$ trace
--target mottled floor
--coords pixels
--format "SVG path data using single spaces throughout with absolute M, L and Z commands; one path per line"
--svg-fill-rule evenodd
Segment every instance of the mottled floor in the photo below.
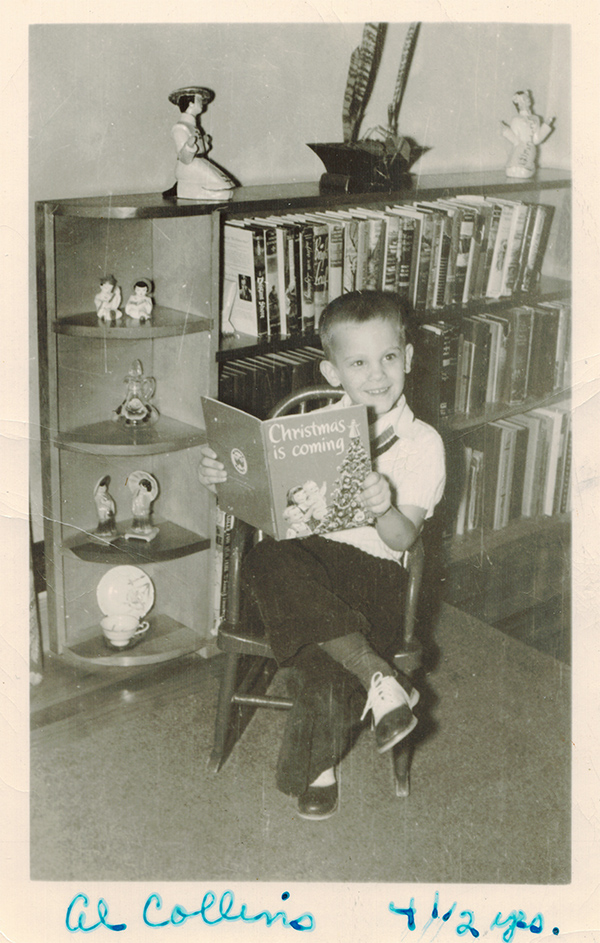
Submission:
M 230 760 L 216 777 L 206 772 L 205 761 L 210 750 L 220 659 L 190 658 L 134 679 L 102 676 L 82 693 L 73 688 L 70 699 L 50 691 L 33 701 L 31 756 L 31 878 L 40 880 L 155 881 L 263 881 L 563 883 L 570 879 L 570 670 L 567 665 L 445 605 L 434 636 L 441 652 L 434 672 L 427 677 L 412 773 L 412 794 L 407 800 L 395 798 L 389 760 L 376 754 L 371 734 L 366 730 L 340 770 L 341 805 L 337 814 L 327 822 L 309 823 L 296 817 L 294 803 L 274 789 L 274 771 L 283 714 L 259 710 Z

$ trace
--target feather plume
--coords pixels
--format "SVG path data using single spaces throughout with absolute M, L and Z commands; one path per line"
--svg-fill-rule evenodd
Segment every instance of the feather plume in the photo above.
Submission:
M 354 143 L 357 139 L 365 109 L 371 93 L 381 56 L 387 24 L 366 23 L 364 28 L 361 44 L 352 52 L 344 98 L 342 117 L 344 143 Z

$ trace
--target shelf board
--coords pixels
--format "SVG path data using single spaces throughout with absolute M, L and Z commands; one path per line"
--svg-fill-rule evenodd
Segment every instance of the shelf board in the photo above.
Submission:
M 207 549 L 210 545 L 210 539 L 180 526 L 170 521 L 163 521 L 158 518 L 152 522 L 160 529 L 158 535 L 150 542 L 139 540 L 127 540 L 123 535 L 131 526 L 131 521 L 116 523 L 121 535 L 110 542 L 86 533 L 65 541 L 64 548 L 74 554 L 80 559 L 87 562 L 115 564 L 119 563 L 140 565 L 177 559 Z
M 528 397 L 524 403 L 511 405 L 499 403 L 488 404 L 483 411 L 473 415 L 456 414 L 443 422 L 440 426 L 440 431 L 444 434 L 465 432 L 499 419 L 508 419 L 536 408 L 550 406 L 565 400 L 569 395 L 569 390 L 565 389 L 542 397 Z
M 97 626 L 97 636 L 68 647 L 63 653 L 65 660 L 78 665 L 84 665 L 89 668 L 120 667 L 132 667 L 160 663 L 199 650 L 205 641 L 197 632 L 164 614 L 157 614 L 148 616 L 150 627 L 145 638 L 134 647 L 121 652 L 108 648 L 103 636 L 101 626 Z
M 433 199 L 458 194 L 517 193 L 535 190 L 567 188 L 571 186 L 571 173 L 564 170 L 542 169 L 532 178 L 521 180 L 507 177 L 503 168 L 489 171 L 411 175 L 409 184 L 400 191 L 357 193 L 349 194 L 339 191 L 321 191 L 319 182 L 238 187 L 233 193 L 231 200 L 223 203 L 213 202 L 165 200 L 161 193 L 117 194 L 43 202 L 54 215 L 112 219 L 178 217 L 208 215 L 215 211 L 242 216 L 252 213 L 271 213 L 299 208 L 350 205 L 419 199 Z
M 414 312 L 414 322 L 419 323 L 441 320 L 449 321 L 458 319 L 473 313 L 481 313 L 486 309 L 491 312 L 521 305 L 532 305 L 540 302 L 561 299 L 569 299 L 571 291 L 571 283 L 566 280 L 543 275 L 535 292 L 497 299 L 482 299 L 474 300 L 465 305 L 458 305 L 424 311 Z M 321 347 L 318 333 L 314 333 L 282 336 L 277 335 L 270 338 L 259 338 L 249 335 L 239 333 L 221 336 L 221 346 L 216 356 L 218 362 L 225 362 L 266 352 L 309 346 Z
M 54 438 L 54 445 L 64 449 L 91 454 L 149 455 L 184 450 L 204 443 L 206 439 L 204 430 L 163 415 L 154 425 L 140 426 L 128 426 L 120 421 L 105 420 L 60 433 Z
M 221 340 L 221 349 L 216 353 L 217 362 L 224 362 L 237 359 L 243 356 L 257 355 L 261 353 L 310 346 L 322 347 L 317 333 L 286 335 L 288 336 L 279 335 L 268 338 L 256 338 L 250 335 L 236 333 L 236 334 L 223 336 Z
M 447 306 L 440 308 L 414 312 L 414 319 L 420 323 L 437 320 L 451 321 L 456 320 L 474 313 L 497 312 L 501 310 L 519 306 L 533 306 L 543 301 L 564 300 L 569 300 L 571 295 L 571 282 L 567 280 L 549 276 L 542 276 L 534 291 L 525 293 L 516 292 L 511 295 L 498 298 L 486 298 L 474 299 L 462 305 Z
M 532 518 L 521 518 L 512 522 L 506 527 L 499 530 L 485 531 L 477 530 L 461 536 L 447 537 L 446 542 L 447 555 L 446 560 L 448 565 L 454 564 L 494 552 L 500 547 L 528 537 L 540 535 L 546 535 L 559 531 L 567 533 L 570 527 L 570 514 L 565 514 Z
M 58 334 L 96 338 L 106 340 L 158 338 L 210 331 L 213 326 L 211 319 L 162 306 L 157 304 L 153 309 L 151 321 L 141 322 L 125 315 L 117 321 L 109 323 L 98 319 L 95 313 L 89 312 L 62 317 L 52 322 L 53 331 Z

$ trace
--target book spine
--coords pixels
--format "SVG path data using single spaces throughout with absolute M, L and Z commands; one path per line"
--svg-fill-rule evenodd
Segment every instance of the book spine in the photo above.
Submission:
M 465 301 L 466 285 L 469 272 L 469 263 L 472 263 L 474 224 L 475 215 L 473 211 L 465 209 L 461 214 L 458 235 L 458 243 L 456 255 L 454 278 L 451 301 L 452 304 L 460 304 Z
M 408 300 L 410 292 L 410 282 L 415 230 L 414 220 L 406 218 L 400 221 L 401 225 L 401 231 L 399 235 L 398 255 L 397 284 L 396 290 L 401 297 Z
M 263 229 L 257 228 L 252 230 L 256 294 L 257 321 L 258 333 L 259 337 L 269 337 L 269 327 L 267 305 L 266 278 L 265 251 L 265 241 Z
M 533 309 L 524 306 L 512 309 L 511 314 L 512 320 L 511 333 L 507 353 L 506 372 L 505 401 L 510 405 L 523 403 L 526 399 L 530 356 L 533 319 Z
M 451 241 L 452 219 L 446 215 L 441 217 L 440 222 L 440 237 L 439 258 L 436 275 L 436 279 L 434 291 L 434 308 L 439 308 L 444 306 L 444 302 L 448 275 L 449 262 L 451 247 Z
M 223 535 L 222 558 L 220 590 L 219 617 L 219 625 L 226 619 L 227 613 L 227 601 L 229 586 L 230 565 L 231 553 L 231 542 L 234 518 L 232 514 L 226 513 L 223 519 Z
M 343 278 L 343 293 L 353 292 L 357 287 L 358 247 L 359 236 L 358 221 L 355 219 L 345 220 L 344 227 L 344 255 Z
M 519 270 L 519 263 L 521 248 L 524 237 L 525 227 L 527 220 L 528 208 L 525 204 L 515 209 L 511 231 L 508 243 L 500 295 L 505 297 L 511 295 L 516 287 Z
M 536 215 L 536 205 L 528 205 L 527 210 L 527 217 L 524 232 L 518 264 L 518 268 L 514 286 L 514 291 L 520 291 L 529 253 Z
M 536 216 L 531 239 L 528 258 L 524 270 L 521 285 L 521 292 L 531 292 L 535 287 L 540 273 L 552 216 L 552 207 L 541 204 L 536 207 Z
M 365 290 L 368 278 L 368 222 L 363 219 L 356 219 L 357 231 L 357 253 L 355 285 L 356 290 Z
M 399 252 L 398 248 L 400 227 L 402 220 L 397 216 L 391 213 L 388 217 L 386 232 L 386 241 L 384 257 L 383 285 L 383 289 L 387 291 L 392 291 L 396 290 L 398 264 Z
M 565 365 L 568 361 L 570 322 L 569 324 L 570 316 L 567 306 L 561 305 L 559 310 L 556 351 L 552 387 L 553 392 L 557 392 L 561 390 L 565 384 Z
M 426 295 L 425 306 L 427 310 L 432 310 L 435 304 L 436 293 L 437 276 L 440 258 L 442 221 L 436 213 L 431 216 L 432 228 L 432 235 L 431 252 Z
M 508 244 L 508 240 L 511 227 L 512 218 L 515 211 L 514 207 L 504 206 L 501 209 L 501 213 L 494 246 L 486 292 L 486 296 L 492 298 L 496 298 L 500 297 L 504 267 L 506 259 Z
M 385 227 L 383 219 L 371 219 L 367 221 L 367 237 L 366 282 L 365 287 L 370 290 L 381 290 L 382 286 L 383 264 L 383 258 L 385 242 Z
M 492 207 L 483 266 L 480 297 L 487 297 L 488 293 L 487 289 L 492 269 L 494 254 L 502 212 L 502 206 L 493 203 Z
M 469 499 L 469 488 L 471 469 L 471 465 L 473 450 L 469 445 L 463 445 L 463 474 L 464 476 L 462 489 L 456 517 L 456 522 L 454 532 L 456 536 L 462 536 L 466 530 L 467 510 Z
M 415 287 L 415 297 L 414 306 L 415 310 L 423 310 L 426 308 L 429 273 L 432 261 L 433 237 L 433 221 L 431 217 L 427 215 L 422 218 L 421 222 L 422 230 L 420 242 L 418 264 L 418 272 Z
M 329 239 L 327 227 L 314 227 L 314 288 L 315 325 L 317 329 L 322 312 L 327 304 L 329 287 L 328 289 L 329 253 L 328 247 Z
M 509 520 L 513 520 L 517 519 L 521 516 L 524 482 L 526 466 L 529 431 L 526 427 L 518 427 L 516 433 L 513 468 L 512 485 L 510 495 Z
M 572 462 L 572 429 L 569 427 L 567 438 L 562 489 L 559 510 L 561 514 L 567 513 L 570 509 L 571 480 Z
M 495 505 L 493 529 L 498 530 L 506 526 L 508 519 L 512 472 L 512 464 L 514 453 L 514 437 L 508 429 L 502 429 Z
M 338 297 L 342 294 L 343 265 L 344 255 L 344 229 L 342 223 L 332 223 L 329 227 L 329 272 L 328 301 L 331 301 Z
M 281 334 L 281 307 L 279 293 L 277 233 L 275 228 L 265 228 L 264 236 L 265 247 L 266 289 L 268 325 L 269 336 L 275 336 Z
M 314 271 L 314 232 L 312 226 L 302 225 L 300 229 L 302 280 L 302 297 L 301 320 L 303 333 L 310 333 L 314 331 L 315 325 Z

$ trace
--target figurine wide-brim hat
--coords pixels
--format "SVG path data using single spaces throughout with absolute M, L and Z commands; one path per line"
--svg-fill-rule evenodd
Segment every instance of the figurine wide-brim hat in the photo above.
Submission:
M 201 96 L 205 105 L 208 105 L 214 99 L 215 95 L 214 91 L 206 87 L 194 86 L 188 86 L 176 90 L 169 94 L 168 98 L 171 103 L 178 106 L 180 98 L 184 96 L 193 96 L 197 95 Z

